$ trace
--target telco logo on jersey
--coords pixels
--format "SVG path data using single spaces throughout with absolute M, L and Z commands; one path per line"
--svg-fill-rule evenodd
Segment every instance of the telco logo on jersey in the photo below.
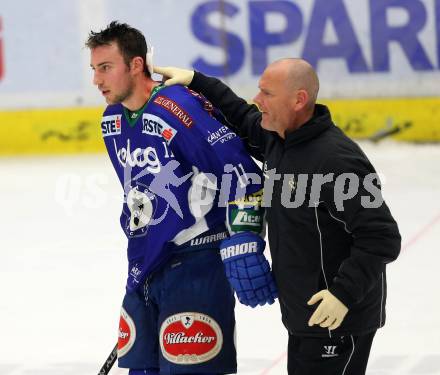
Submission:
M 143 114 L 143 118 L 142 122 L 143 124 L 142 133 L 145 134 L 160 137 L 165 139 L 168 145 L 176 135 L 177 131 L 160 118 L 154 115 L 146 113 L 147 114 Z
M 101 127 L 102 132 L 103 136 L 104 137 L 116 135 L 120 135 L 121 133 L 121 115 L 114 115 L 112 116 L 105 116 L 102 118 Z
M 133 167 L 146 167 L 147 170 L 152 173 L 159 173 L 161 169 L 161 164 L 155 148 L 151 147 L 148 147 L 144 149 L 137 148 L 132 151 L 131 152 L 130 139 L 127 139 L 127 147 L 119 149 L 115 139 L 113 139 L 115 153 L 120 164 L 125 168 L 128 166 Z

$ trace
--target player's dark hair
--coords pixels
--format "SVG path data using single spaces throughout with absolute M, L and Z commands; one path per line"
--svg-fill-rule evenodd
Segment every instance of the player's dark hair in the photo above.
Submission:
M 129 66 L 131 61 L 134 57 L 141 57 L 144 61 L 144 72 L 146 76 L 151 77 L 146 64 L 147 44 L 144 35 L 138 30 L 125 23 L 120 23 L 117 21 L 112 21 L 106 28 L 98 32 L 91 31 L 85 44 L 89 49 L 93 49 L 99 46 L 108 45 L 115 41 L 124 59 L 125 63 Z

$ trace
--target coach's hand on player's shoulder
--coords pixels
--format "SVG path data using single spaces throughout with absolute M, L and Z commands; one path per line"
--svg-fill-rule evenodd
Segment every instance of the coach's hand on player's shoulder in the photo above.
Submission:
M 318 325 L 323 328 L 327 328 L 333 330 L 339 327 L 344 319 L 349 309 L 338 299 L 331 293 L 327 290 L 321 290 L 321 291 L 312 296 L 307 303 L 309 305 L 313 305 L 320 301 L 320 303 L 312 315 L 308 323 L 309 326 Z
M 163 76 L 163 82 L 165 86 L 168 86 L 176 84 L 181 84 L 187 86 L 190 84 L 194 76 L 194 71 L 175 67 L 166 67 L 154 66 L 153 70 L 154 72 Z

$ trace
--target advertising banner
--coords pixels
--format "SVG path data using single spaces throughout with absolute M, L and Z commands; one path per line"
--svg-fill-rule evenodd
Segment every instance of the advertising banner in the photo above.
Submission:
M 320 79 L 319 101 L 334 103 L 334 114 L 339 124 L 351 137 L 366 138 L 387 132 L 397 139 L 423 141 L 440 140 L 438 101 L 440 96 L 440 0 L 189 0 L 181 1 L 123 0 L 46 0 L 17 2 L 0 0 L 0 129 L 9 139 L 1 148 L 0 153 L 16 153 L 40 148 L 35 140 L 51 128 L 57 134 L 70 133 L 65 124 L 54 119 L 70 117 L 71 129 L 84 129 L 81 124 L 91 124 L 100 114 L 106 103 L 92 82 L 93 76 L 90 66 L 90 52 L 84 45 L 90 31 L 99 31 L 113 20 L 127 23 L 141 30 L 154 48 L 155 65 L 171 65 L 195 69 L 222 79 L 244 98 L 251 101 L 258 91 L 258 80 L 268 63 L 284 57 L 301 57 L 310 62 L 316 69 Z M 85 147 L 80 143 L 85 137 L 51 137 L 76 144 L 66 148 L 72 151 L 101 149 L 100 140 L 93 135 L 86 138 L 93 147 Z M 16 134 L 17 139 L 31 133 L 32 145 L 22 145 L 10 140 Z M 66 149 L 61 143 L 50 152 Z M 48 149 L 43 141 L 41 149 Z M 14 120 L 20 117 L 19 126 Z M 65 108 L 66 116 L 60 113 Z
M 223 78 L 243 96 L 250 98 L 256 93 L 259 77 L 268 63 L 282 57 L 303 57 L 317 69 L 321 82 L 320 98 L 341 98 L 438 96 L 440 73 L 440 0 L 269 0 L 231 0 L 219 1 L 187 0 L 183 1 L 95 0 L 84 1 L 60 0 L 55 2 L 47 0 L 19 2 L 0 0 L 0 108 L 36 106 L 96 105 L 102 102 L 93 89 L 87 49 L 83 45 L 90 30 L 98 30 L 114 19 L 126 22 L 140 29 L 155 48 L 155 63 L 194 68 L 208 74 Z

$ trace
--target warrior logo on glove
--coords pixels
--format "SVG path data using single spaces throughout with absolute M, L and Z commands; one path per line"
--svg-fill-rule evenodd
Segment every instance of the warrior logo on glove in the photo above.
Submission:
M 265 242 L 259 235 L 249 232 L 244 232 L 233 235 L 229 238 L 222 241 L 220 252 L 223 263 L 224 263 L 226 276 L 237 296 L 240 303 L 253 307 L 259 305 L 272 304 L 277 296 L 277 289 L 273 279 L 269 264 L 263 253 L 265 246 Z

